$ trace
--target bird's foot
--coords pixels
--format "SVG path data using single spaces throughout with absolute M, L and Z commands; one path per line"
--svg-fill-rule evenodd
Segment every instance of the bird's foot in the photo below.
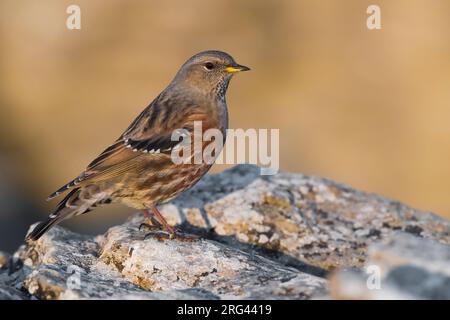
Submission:
M 170 239 L 170 233 L 167 232 L 163 230 L 154 230 L 150 232 L 145 234 L 144 239 L 145 240 L 151 238 L 161 241 Z
M 141 231 L 143 230 L 146 231 L 161 231 L 165 232 L 169 234 L 174 233 L 181 232 L 179 228 L 173 227 L 172 226 L 170 230 L 167 230 L 162 224 L 158 224 L 152 223 L 151 224 L 147 223 L 143 222 L 145 223 L 141 223 L 138 228 L 140 232 Z
M 183 233 L 178 228 L 174 228 L 174 232 L 171 233 L 171 232 L 163 230 L 155 230 L 148 233 L 144 236 L 144 239 L 152 238 L 156 239 L 160 241 L 167 240 L 172 240 L 176 239 L 182 241 L 194 241 L 199 239 L 199 237 L 195 235 Z
M 153 231 L 162 230 L 162 226 L 161 225 L 157 225 L 145 223 L 141 223 L 139 226 L 139 231 L 145 230 L 146 231 Z

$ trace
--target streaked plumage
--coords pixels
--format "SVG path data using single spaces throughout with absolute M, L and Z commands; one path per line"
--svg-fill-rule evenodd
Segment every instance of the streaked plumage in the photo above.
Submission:
M 228 126 L 228 115 L 225 94 L 230 80 L 234 72 L 250 70 L 246 67 L 238 65 L 230 55 L 219 51 L 206 51 L 195 55 L 182 66 L 173 80 L 164 91 L 153 100 L 150 104 L 132 123 L 118 139 L 89 164 L 79 176 L 50 195 L 49 200 L 63 193 L 68 192 L 47 220 L 38 225 L 26 238 L 32 240 L 37 240 L 50 228 L 61 221 L 89 211 L 100 205 L 114 202 L 122 203 L 138 209 L 154 209 L 159 204 L 169 201 L 196 183 L 209 169 L 211 165 L 206 163 L 176 165 L 171 158 L 171 151 L 179 142 L 171 140 L 172 132 L 177 129 L 184 129 L 192 135 L 194 121 L 201 121 L 203 131 L 212 128 L 220 129 L 224 134 Z M 166 226 L 164 219 L 160 217 L 160 222 Z

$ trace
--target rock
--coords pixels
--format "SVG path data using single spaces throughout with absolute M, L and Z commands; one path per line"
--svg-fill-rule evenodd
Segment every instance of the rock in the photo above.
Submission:
M 369 246 L 369 253 L 365 268 L 366 273 L 359 271 L 339 271 L 331 277 L 331 294 L 332 298 L 359 299 L 384 299 L 388 298 L 397 299 L 450 299 L 450 247 L 433 241 L 420 238 L 404 233 L 396 233 L 393 237 L 382 242 Z M 378 285 L 370 279 L 371 274 L 379 277 Z
M 0 300 L 21 300 L 29 298 L 26 293 L 20 290 L 21 285 L 16 282 L 16 276 L 10 274 L 12 270 L 9 269 L 10 265 L 10 261 L 11 257 L 6 253 L 0 251 Z
M 414 266 L 432 273 L 438 273 L 450 277 L 450 247 L 445 245 L 437 244 L 436 242 L 416 237 L 403 233 L 396 233 L 395 236 L 383 242 L 372 245 L 369 248 L 368 263 L 379 266 L 382 274 L 386 276 L 388 272 L 399 266 L 407 265 Z
M 140 287 L 153 291 L 165 291 L 171 289 L 185 289 L 193 287 L 199 287 L 209 291 L 220 297 L 229 299 L 242 298 L 260 299 L 267 298 L 281 298 L 286 297 L 295 298 L 310 297 L 314 294 L 325 292 L 326 283 L 323 279 L 302 273 L 265 258 L 252 254 L 245 253 L 241 251 L 210 240 L 202 240 L 190 242 L 182 241 L 166 241 L 150 240 L 142 241 L 142 232 L 136 231 L 136 227 L 142 220 L 141 216 L 137 216 L 125 225 L 113 228 L 101 240 L 100 260 L 104 263 L 112 266 L 126 278 Z
M 249 254 L 210 240 L 201 240 L 189 242 L 176 240 L 160 241 L 152 238 L 144 240 L 144 233 L 137 229 L 142 217 L 136 217 L 123 225 L 111 228 L 105 235 L 95 239 L 74 234 L 60 227 L 54 228 L 37 242 L 21 249 L 20 256 L 29 271 L 23 280 L 23 284 L 29 293 L 41 299 L 106 298 L 117 299 L 127 297 L 155 299 L 180 298 L 188 299 L 201 298 L 215 299 L 220 298 L 307 298 L 313 295 L 325 293 L 326 280 L 315 276 L 301 273 L 296 270 L 259 256 Z
M 0 284 L 0 300 L 24 300 L 28 299 L 28 295 L 27 295 L 19 290 L 9 285 L 5 284 Z
M 118 272 L 104 264 L 97 257 L 99 246 L 93 238 L 72 233 L 62 227 L 56 227 L 38 241 L 28 246 L 22 246 L 17 253 L 24 265 L 19 273 L 18 281 L 27 292 L 38 299 L 157 299 L 214 299 L 213 295 L 194 288 L 186 290 L 169 290 L 165 292 L 149 292 L 124 279 Z
M 447 253 L 450 242 L 450 222 L 433 214 L 419 211 L 379 196 L 358 191 L 326 179 L 295 174 L 283 173 L 273 176 L 259 176 L 259 168 L 252 166 L 239 166 L 220 174 L 206 176 L 192 189 L 160 209 L 170 222 L 193 234 L 201 235 L 203 239 L 194 241 L 144 239 L 145 232 L 137 230 L 145 215 L 137 213 L 124 224 L 111 228 L 103 235 L 92 237 L 72 233 L 61 227 L 56 227 L 38 241 L 24 245 L 16 252 L 8 273 L 0 284 L 6 298 L 69 299 L 277 299 L 343 298 L 374 298 L 384 295 L 406 298 L 444 297 L 448 274 L 443 269 L 450 270 Z M 381 276 L 389 285 L 386 290 L 368 291 L 364 267 L 376 263 L 381 270 L 389 270 Z M 428 286 L 427 292 L 418 292 L 412 277 L 400 277 L 405 274 L 418 276 L 439 285 Z M 398 233 L 406 234 L 418 243 L 400 239 Z M 408 264 L 388 260 L 390 256 L 399 257 Z M 401 244 L 413 244 L 408 252 Z
M 450 222 L 430 213 L 413 209 L 400 203 L 379 196 L 358 191 L 326 179 L 295 174 L 281 173 L 274 176 L 260 176 L 258 168 L 250 166 L 239 166 L 225 173 L 211 176 L 206 179 L 202 179 L 196 188 L 161 208 L 162 212 L 174 223 L 182 223 L 199 228 L 209 228 L 213 230 L 213 238 L 221 242 L 242 248 L 251 248 L 271 258 L 300 269 L 315 272 L 319 275 L 324 275 L 326 271 L 341 267 L 363 267 L 366 257 L 367 245 L 375 241 L 388 238 L 399 229 L 414 235 L 435 240 L 445 244 L 450 244 Z

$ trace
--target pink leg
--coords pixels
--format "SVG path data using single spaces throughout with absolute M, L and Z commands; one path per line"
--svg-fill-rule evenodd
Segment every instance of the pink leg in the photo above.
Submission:
M 151 209 L 154 214 L 164 227 L 170 234 L 175 234 L 175 231 L 173 227 L 169 225 L 165 219 L 157 209 L 157 208 L 153 206 Z

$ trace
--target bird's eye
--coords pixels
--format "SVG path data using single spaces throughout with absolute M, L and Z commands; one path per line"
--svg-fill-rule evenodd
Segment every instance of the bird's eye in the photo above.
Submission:
M 205 63 L 204 67 L 208 70 L 212 70 L 214 68 L 214 64 L 212 62 L 209 62 Z

